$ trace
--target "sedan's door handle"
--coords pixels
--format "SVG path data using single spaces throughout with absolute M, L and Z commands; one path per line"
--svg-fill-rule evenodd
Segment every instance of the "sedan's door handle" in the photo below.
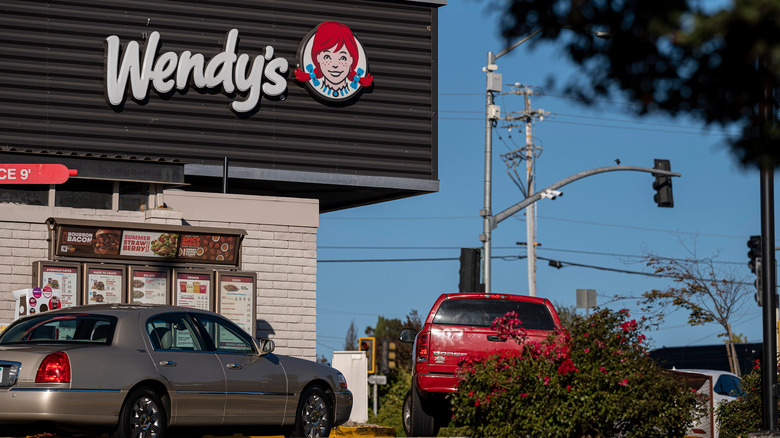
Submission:
M 487 338 L 488 341 L 495 342 L 503 342 L 507 341 L 505 339 L 501 339 L 501 337 L 497 335 L 488 335 Z
M 242 365 L 234 363 L 231 363 L 226 365 L 228 369 L 242 369 Z
M 159 365 L 166 367 L 172 367 L 177 365 L 178 364 L 174 361 L 166 361 L 164 360 L 159 362 Z

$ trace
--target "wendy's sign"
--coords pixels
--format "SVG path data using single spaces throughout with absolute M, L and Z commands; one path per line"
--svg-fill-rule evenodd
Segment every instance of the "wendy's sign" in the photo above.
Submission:
M 371 86 L 373 82 L 373 76 L 368 72 L 367 59 L 363 47 L 354 35 L 348 26 L 334 21 L 328 21 L 322 23 L 302 41 L 298 55 L 300 69 L 295 69 L 295 76 L 298 81 L 304 83 L 311 94 L 317 98 L 327 101 L 346 101 L 358 95 L 363 88 Z
M 171 51 L 157 55 L 160 44 L 160 34 L 155 31 L 148 36 L 142 57 L 138 41 L 130 41 L 121 54 L 120 38 L 114 35 L 106 37 L 105 84 L 107 102 L 113 107 L 118 107 L 125 103 L 128 85 L 134 99 L 142 101 L 147 98 L 150 86 L 163 95 L 175 89 L 181 91 L 187 88 L 191 80 L 197 89 L 211 89 L 220 88 L 227 94 L 238 92 L 246 96 L 242 101 L 238 95 L 230 106 L 234 112 L 243 113 L 252 111 L 257 107 L 262 94 L 273 97 L 282 95 L 287 89 L 285 74 L 288 69 L 288 61 L 283 58 L 275 58 L 273 46 L 266 46 L 263 54 L 252 57 L 247 54 L 237 54 L 238 29 L 233 29 L 228 32 L 223 50 L 207 62 L 203 54 L 185 51 L 179 54 Z

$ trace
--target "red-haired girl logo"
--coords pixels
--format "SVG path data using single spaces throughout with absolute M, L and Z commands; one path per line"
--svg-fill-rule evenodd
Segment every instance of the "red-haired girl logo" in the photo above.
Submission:
M 320 24 L 307 38 L 301 45 L 298 56 L 299 62 L 299 68 L 295 70 L 295 76 L 297 80 L 305 84 L 312 94 L 316 97 L 331 101 L 345 101 L 358 95 L 362 88 L 371 86 L 373 82 L 373 77 L 368 71 L 367 60 L 363 47 L 354 35 L 348 26 L 334 21 L 328 21 Z

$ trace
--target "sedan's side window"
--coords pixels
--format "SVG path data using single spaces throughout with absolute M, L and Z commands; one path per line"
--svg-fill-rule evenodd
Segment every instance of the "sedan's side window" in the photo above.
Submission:
M 170 350 L 201 351 L 205 350 L 200 340 L 197 335 L 195 328 L 186 314 L 166 314 L 154 316 L 147 321 L 147 331 L 154 350 Z
M 199 314 L 196 317 L 202 325 L 213 341 L 216 352 L 224 353 L 251 354 L 256 352 L 254 345 L 245 332 L 234 324 L 222 319 L 213 317 L 209 315 Z

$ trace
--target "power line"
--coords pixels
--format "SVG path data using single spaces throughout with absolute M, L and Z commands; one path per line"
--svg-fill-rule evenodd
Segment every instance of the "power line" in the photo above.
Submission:
M 618 228 L 645 231 L 658 232 L 669 234 L 683 234 L 699 236 L 724 238 L 733 239 L 744 239 L 744 236 L 727 235 L 721 234 L 695 232 L 641 227 L 619 224 L 613 224 L 600 222 L 586 221 L 573 219 L 544 216 L 538 216 L 540 219 L 600 226 L 612 228 Z M 380 221 L 385 220 L 389 221 L 410 220 L 437 220 L 476 220 L 481 218 L 476 216 L 416 217 L 334 217 L 322 216 L 320 220 L 331 220 Z

